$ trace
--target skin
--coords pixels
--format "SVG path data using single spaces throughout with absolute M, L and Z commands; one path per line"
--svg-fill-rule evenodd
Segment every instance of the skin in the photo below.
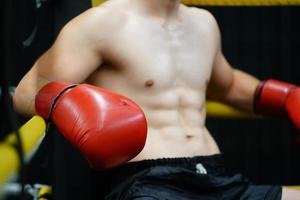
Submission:
M 100 7 L 92 8 L 75 18 L 63 28 L 53 46 L 38 59 L 30 70 L 23 78 L 17 88 L 13 99 L 15 108 L 19 112 L 29 116 L 35 114 L 34 105 L 34 97 L 42 86 L 53 80 L 67 82 L 80 83 L 85 82 L 120 93 L 130 98 L 140 105 L 144 111 L 148 122 L 148 135 L 146 144 L 143 150 L 133 161 L 166 157 L 188 157 L 198 155 L 211 155 L 220 153 L 218 146 L 205 126 L 205 102 L 207 98 L 223 102 L 245 110 L 252 111 L 253 97 L 259 80 L 248 74 L 233 68 L 223 55 L 221 48 L 221 39 L 218 26 L 214 18 L 209 12 L 202 9 L 190 8 L 180 4 L 178 0 L 115 0 L 107 2 Z M 300 196 L 299 192 L 283 189 L 283 199 L 287 198 L 292 199 Z

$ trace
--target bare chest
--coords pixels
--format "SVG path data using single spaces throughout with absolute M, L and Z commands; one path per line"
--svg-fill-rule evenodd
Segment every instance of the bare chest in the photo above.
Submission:
M 212 37 L 210 37 L 210 32 L 203 27 L 196 27 L 192 24 L 180 22 L 166 23 L 161 24 L 152 22 L 142 19 L 131 19 L 126 25 L 112 40 L 108 42 L 106 54 L 107 59 L 114 65 L 118 67 L 124 74 L 133 77 L 129 80 L 134 84 L 140 85 L 148 81 L 148 84 L 156 83 L 156 88 L 160 89 L 169 88 L 173 86 L 186 86 L 190 88 L 203 89 L 206 85 L 210 77 L 213 61 L 216 49 Z

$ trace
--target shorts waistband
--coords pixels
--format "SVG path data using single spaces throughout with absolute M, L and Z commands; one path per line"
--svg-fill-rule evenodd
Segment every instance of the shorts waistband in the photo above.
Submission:
M 139 161 L 130 162 L 120 167 L 123 168 L 145 168 L 157 166 L 162 165 L 166 165 L 171 166 L 173 165 L 188 168 L 194 168 L 195 164 L 202 163 L 202 164 L 207 166 L 208 167 L 213 167 L 224 166 L 224 159 L 222 155 L 223 154 L 215 154 L 217 155 L 203 156 L 186 157 L 174 158 L 167 158 L 151 159 Z
M 206 156 L 185 157 L 179 158 L 167 158 L 153 159 L 138 161 L 130 162 L 122 166 L 106 171 L 106 175 L 114 182 L 119 182 L 139 172 L 152 167 L 161 166 L 176 167 L 180 167 L 194 171 L 199 164 L 206 170 L 208 174 L 219 175 L 224 175 L 226 174 L 224 166 L 224 159 L 221 153 L 216 155 Z

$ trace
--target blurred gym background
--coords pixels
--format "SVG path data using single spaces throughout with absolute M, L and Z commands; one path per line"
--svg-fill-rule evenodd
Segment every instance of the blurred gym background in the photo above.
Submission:
M 272 6 L 201 6 L 212 12 L 219 24 L 222 34 L 223 52 L 233 66 L 248 72 L 261 79 L 274 78 L 300 85 L 300 66 L 299 62 L 300 50 L 300 6 L 289 6 L 279 5 Z M 298 138 L 299 134 L 288 120 L 270 118 L 256 119 L 208 118 L 207 125 L 220 146 L 225 156 L 227 168 L 230 173 L 241 172 L 253 182 L 260 184 L 300 185 L 300 142 Z M 15 19 L 11 18 L 14 30 L 12 34 L 11 47 L 14 54 L 14 59 L 8 73 L 4 74 L 1 66 L 1 87 L 4 79 L 9 80 L 9 92 L 13 92 L 14 88 L 21 78 L 30 68 L 35 60 L 45 51 L 49 48 L 63 25 L 75 16 L 92 6 L 91 0 L 22 0 L 15 3 Z M 2 96 L 0 104 L 0 140 L 4 138 L 15 129 L 7 122 L 8 114 Z M 40 171 L 37 163 L 31 162 L 26 178 L 32 182 L 49 183 L 49 176 Z M 25 117 L 17 116 L 19 126 L 27 121 Z M 6 25 L 8 21 L 2 21 L 1 25 Z

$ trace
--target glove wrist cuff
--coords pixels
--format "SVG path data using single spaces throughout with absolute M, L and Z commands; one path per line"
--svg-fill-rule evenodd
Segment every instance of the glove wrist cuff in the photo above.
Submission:
M 65 83 L 55 82 L 51 82 L 42 87 L 42 88 L 38 93 L 35 98 L 35 107 L 37 114 L 38 114 L 44 118 L 44 119 L 49 120 L 51 119 L 51 114 L 54 108 L 57 101 L 61 95 L 71 88 L 72 88 L 78 85 L 77 84 Z
M 286 99 L 291 90 L 297 86 L 291 84 L 275 80 L 269 79 L 270 80 L 263 81 L 257 86 L 254 98 L 254 111 L 260 113 L 272 115 L 286 115 L 285 104 Z

